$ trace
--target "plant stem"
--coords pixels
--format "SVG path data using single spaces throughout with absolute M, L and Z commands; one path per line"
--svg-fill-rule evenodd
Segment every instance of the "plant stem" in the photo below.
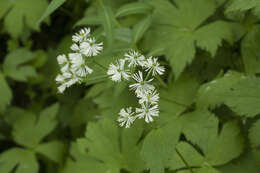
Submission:
M 93 62 L 104 70 L 107 71 L 109 69 L 107 68 L 96 61 L 94 59 Z
M 145 80 L 143 81 L 147 81 L 150 76 L 152 70 L 151 69 L 148 71 L 148 75 L 147 73 Z
M 176 147 L 175 150 L 178 155 L 186 166 L 190 171 L 192 173 L 194 173 L 192 169 L 188 164 L 187 162 L 178 150 Z
M 167 88 L 167 84 L 162 80 L 160 76 L 156 75 L 155 77 L 163 87 Z

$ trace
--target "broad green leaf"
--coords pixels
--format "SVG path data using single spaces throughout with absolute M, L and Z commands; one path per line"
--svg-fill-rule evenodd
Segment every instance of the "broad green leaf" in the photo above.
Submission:
M 203 167 L 199 168 L 193 168 L 192 171 L 193 169 L 193 173 L 222 173 L 220 172 L 216 169 L 215 169 L 212 167 L 208 165 L 204 165 Z M 188 169 L 184 169 L 186 170 L 181 170 L 176 173 L 190 173 L 192 172 Z
M 142 121 L 137 121 L 130 127 L 132 128 L 127 128 L 119 129 L 122 131 L 121 136 L 121 152 L 123 157 L 122 162 L 122 167 L 130 172 L 137 173 L 138 173 L 145 169 L 144 163 L 140 155 L 140 148 L 138 144 L 143 132 L 143 125 Z
M 122 6 L 118 9 L 116 13 L 116 17 L 122 17 L 127 16 L 133 14 L 137 14 L 148 13 L 152 10 L 152 6 L 149 5 L 149 4 L 142 2 L 132 2 L 134 3 L 130 3 Z
M 26 24 L 30 29 L 35 30 L 40 30 L 38 21 L 41 16 L 46 8 L 48 4 L 46 0 L 14 0 L 16 1 L 7 0 L 9 4 L 7 5 L 12 7 L 11 8 L 4 20 L 4 24 L 10 34 L 14 37 L 22 36 L 21 35 L 24 28 L 24 19 Z
M 111 120 L 107 118 L 95 123 L 90 123 L 88 124 L 85 136 L 88 142 L 86 147 L 90 148 L 88 153 L 90 157 L 91 156 L 103 161 L 107 166 L 107 168 L 113 170 L 117 169 L 119 170 L 121 165 L 120 164 L 120 154 L 119 145 L 118 130 L 116 124 Z
M 65 145 L 62 142 L 58 141 L 51 141 L 49 142 L 40 144 L 40 145 L 36 147 L 35 151 L 45 156 L 49 159 L 55 162 L 60 163 L 61 163 L 62 160 L 66 151 Z
M 1 97 L 0 102 L 0 113 L 2 113 L 5 109 L 6 106 L 10 104 L 11 101 L 13 96 L 12 97 L 12 92 L 3 74 L 0 71 L 0 93 Z
M 144 34 L 148 29 L 150 27 L 152 20 L 151 16 L 149 16 L 147 17 L 135 25 L 133 31 L 133 39 L 134 43 L 136 43 L 142 38 Z
M 168 121 L 170 117 L 176 117 L 186 110 L 191 104 L 192 104 L 197 92 L 199 85 L 198 81 L 193 77 L 190 75 L 184 73 L 177 81 L 173 81 L 169 84 L 168 88 L 160 90 L 160 99 L 159 103 L 160 113 L 161 116 L 157 120 L 163 123 L 163 124 Z
M 226 12 L 243 11 L 250 10 L 248 9 L 253 9 L 253 11 L 255 14 L 259 14 L 260 10 L 260 2 L 257 0 L 246 0 L 248 1 L 240 0 L 232 0 L 232 2 L 228 7 L 226 10 Z
M 206 111 L 197 111 L 185 114 L 184 113 L 181 117 L 182 121 L 182 131 L 189 141 L 191 141 L 196 145 L 198 145 L 204 152 L 208 151 L 209 146 L 208 142 L 211 141 L 217 136 L 218 132 L 218 120 L 214 115 L 209 112 L 205 110 Z
M 238 81 L 242 79 L 243 75 L 242 74 L 237 72 L 229 71 L 221 78 L 216 79 L 211 81 L 207 83 L 202 85 L 199 90 L 197 96 L 197 104 L 198 108 L 206 108 L 208 107 L 213 108 L 219 105 L 224 103 L 224 100 L 220 95 L 225 92 L 229 90 L 232 86 L 236 85 Z
M 226 163 L 227 163 L 233 159 L 238 157 L 243 151 L 244 145 L 244 140 L 240 131 L 240 129 L 238 123 L 234 122 L 229 122 L 224 124 L 223 128 L 221 130 L 220 134 L 211 141 L 209 141 L 210 146 L 208 150 L 205 154 L 206 154 L 206 160 L 212 165 L 222 165 Z
M 146 164 L 147 168 L 149 168 L 151 173 L 164 173 L 164 168 L 167 164 L 169 159 L 173 156 L 175 148 L 175 146 L 179 140 L 180 132 L 181 128 L 180 126 L 180 122 L 175 119 L 174 119 L 165 126 L 151 131 L 145 138 L 142 146 L 141 155 Z
M 56 126 L 57 122 L 55 119 L 55 117 L 57 113 L 59 107 L 57 103 L 43 110 L 40 114 L 40 115 L 38 119 L 37 118 L 34 114 L 29 112 L 25 114 L 19 115 L 17 115 L 17 119 L 14 124 L 13 127 L 14 128 L 12 133 L 14 138 L 14 139 L 17 143 L 30 148 L 36 147 L 44 137 L 50 133 Z
M 247 33 L 241 43 L 241 51 L 245 68 L 246 72 L 246 73 L 251 74 L 259 73 L 260 71 L 260 54 L 258 50 L 259 47 L 258 46 L 260 43 L 260 27 L 258 26 L 256 27 L 255 27 Z
M 259 173 L 259 170 L 256 165 L 257 165 L 257 162 L 255 161 L 251 152 L 246 152 L 246 153 L 242 155 L 242 156 L 235 160 L 223 166 L 218 168 L 221 172 L 222 173 L 232 173 L 230 172 L 241 173 Z
M 26 65 L 24 65 L 35 58 L 34 54 L 26 49 L 21 48 L 13 51 L 6 56 L 3 66 L 4 74 L 9 77 L 10 77 L 15 80 L 21 81 L 25 81 L 29 78 L 32 77 L 36 77 L 36 75 L 37 75 L 35 70 L 32 66 Z
M 260 103 L 259 94 L 260 90 L 258 86 L 260 85 L 260 79 L 252 77 L 247 77 L 239 73 L 229 72 L 223 76 L 225 77 L 214 80 L 206 84 L 201 87 L 198 93 L 198 97 L 197 104 L 199 108 L 215 107 L 221 104 L 225 104 L 231 108 L 236 113 L 241 116 L 249 117 L 253 117 L 259 114 L 259 107 Z
M 114 172 L 108 169 L 104 163 L 94 158 L 82 153 L 78 150 L 78 148 L 77 144 L 73 143 L 72 143 L 71 147 L 70 152 L 71 157 L 68 157 L 66 161 L 65 165 L 62 171 L 64 173 L 72 173 L 70 172 L 77 173 L 85 173 L 86 171 L 90 171 L 93 173 L 103 173 L 107 171 L 111 171 L 111 173 L 116 173 L 118 172 Z
M 3 173 L 11 173 L 14 168 L 17 167 L 15 171 L 17 173 L 37 173 L 39 168 L 39 166 L 35 157 L 34 152 L 27 150 L 19 148 L 15 148 L 8 150 L 1 154 L 0 157 L 0 172 Z
M 231 44 L 233 37 L 232 33 L 230 29 L 229 23 L 222 21 L 216 21 L 200 28 L 196 33 L 195 35 L 197 42 L 196 42 L 198 47 L 202 48 L 200 49 L 204 49 L 209 52 L 210 52 L 212 56 L 215 56 L 218 47 L 222 45 L 222 40 L 224 40 L 224 39 L 230 42 Z
M 49 4 L 47 8 L 44 12 L 40 19 L 39 19 L 38 23 L 41 23 L 44 19 L 50 15 L 58 8 L 64 3 L 65 3 L 66 0 L 52 0 L 50 4 Z
M 154 20 L 153 27 L 155 34 L 151 34 L 151 44 L 156 45 L 155 48 L 160 47 L 162 42 L 164 43 L 164 53 L 169 60 L 176 78 L 178 78 L 187 65 L 191 63 L 195 57 L 196 51 L 196 42 L 198 47 L 202 48 L 210 52 L 214 56 L 216 53 L 217 49 L 221 44 L 222 40 L 232 41 L 232 37 L 231 30 L 230 26 L 226 23 L 222 21 L 214 21 L 208 24 L 205 22 L 209 17 L 213 15 L 217 6 L 214 0 L 175 0 L 176 7 L 168 1 L 161 0 L 155 1 L 151 1 L 151 2 L 155 8 L 154 15 Z
M 180 169 L 184 168 L 188 169 L 186 165 L 182 159 L 184 159 L 190 168 L 197 167 L 199 167 L 203 165 L 205 158 L 193 147 L 189 144 L 185 142 L 181 142 L 176 145 L 176 150 L 173 155 L 173 158 L 171 158 L 168 164 L 170 169 L 174 171 L 178 169 Z M 179 153 L 179 154 L 177 153 L 178 151 Z M 180 156 L 181 154 L 181 158 Z
M 129 129 L 120 129 L 122 132 L 120 136 L 119 130 L 115 122 L 107 118 L 95 123 L 89 123 L 86 133 L 86 137 L 78 139 L 77 142 L 79 149 L 79 151 L 87 156 L 95 158 L 102 161 L 103 166 L 112 171 L 119 171 L 120 169 L 124 169 L 130 172 L 138 173 L 144 169 L 144 165 L 142 160 L 140 156 L 140 152 L 139 148 L 137 144 L 141 137 L 143 130 L 142 124 L 137 122 Z
M 182 130 L 184 134 L 187 138 L 189 140 L 200 147 L 205 156 L 205 161 L 209 164 L 213 166 L 223 165 L 224 164 L 239 156 L 242 153 L 244 144 L 242 135 L 241 135 L 239 127 L 237 123 L 233 121 L 225 123 L 219 134 L 218 135 L 219 128 L 218 130 L 219 124 L 218 119 L 211 113 L 205 110 L 206 111 L 197 111 L 190 113 L 182 115 L 181 120 L 182 118 Z
M 253 117 L 260 113 L 260 89 L 259 87 L 260 83 L 260 79 L 258 78 L 253 78 L 245 77 L 241 80 L 235 85 L 225 92 L 220 94 L 220 97 L 224 98 L 224 103 L 228 106 L 235 112 L 239 115 L 242 116 L 249 117 Z
M 249 137 L 251 145 L 252 152 L 257 164 L 257 165 L 260 170 L 260 149 L 259 151 L 260 145 L 260 121 L 259 119 L 256 123 L 255 122 L 251 128 L 250 127 L 249 133 Z

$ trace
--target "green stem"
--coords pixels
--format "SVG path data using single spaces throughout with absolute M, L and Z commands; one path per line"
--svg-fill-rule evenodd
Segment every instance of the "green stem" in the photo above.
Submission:
M 96 61 L 94 59 L 93 62 L 104 70 L 107 71 L 109 69 L 107 68 Z
M 105 8 L 104 4 L 102 0 L 98 0 L 99 5 L 103 8 Z
M 162 80 L 160 76 L 156 75 L 155 77 L 163 87 L 167 88 L 167 84 Z
M 186 166 L 190 171 L 192 173 L 194 173 L 192 169 L 188 164 L 187 162 L 178 150 L 176 147 L 175 150 L 178 155 Z
M 147 73 L 146 77 L 144 81 L 147 81 L 151 74 L 151 70 L 152 72 L 151 68 L 148 72 L 148 75 Z

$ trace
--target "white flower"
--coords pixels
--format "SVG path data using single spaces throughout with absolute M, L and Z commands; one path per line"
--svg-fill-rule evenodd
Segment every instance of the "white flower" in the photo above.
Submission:
M 72 36 L 72 41 L 78 43 L 76 42 L 81 42 L 86 40 L 88 37 L 90 33 L 90 28 L 84 28 L 80 30 L 81 31 Z
M 81 54 L 77 53 L 72 53 L 68 55 L 70 56 L 69 57 L 71 61 L 71 71 L 76 74 L 76 75 L 80 77 L 84 77 L 88 74 L 90 74 L 94 71 L 86 65 L 85 61 L 82 56 Z
M 139 53 L 135 51 L 130 51 L 130 52 L 125 54 L 124 57 L 125 55 L 125 61 L 126 59 L 129 63 L 128 67 L 129 65 L 129 67 L 134 66 L 134 67 L 138 65 L 143 66 L 144 64 L 145 57 Z
M 155 89 L 154 91 L 150 92 L 145 92 L 147 93 L 141 92 L 139 92 L 137 96 L 139 99 L 139 104 L 147 103 L 156 104 L 157 104 L 159 100 L 159 95 Z
M 86 56 L 88 57 L 91 56 L 97 56 L 103 49 L 103 43 L 95 43 L 95 39 L 93 38 L 88 38 L 90 39 L 86 39 L 88 40 L 83 42 L 80 44 L 80 52 Z
M 109 68 L 107 72 L 108 75 L 110 75 L 112 80 L 115 81 L 121 81 L 122 78 L 126 79 L 127 80 L 128 80 L 130 76 L 129 76 L 128 72 L 124 69 L 125 64 L 125 60 L 121 59 L 120 58 L 119 62 L 118 62 L 115 64 L 110 64 Z
M 71 86 L 72 85 L 68 85 L 68 81 L 70 81 L 72 76 L 72 74 L 68 72 L 64 72 L 61 74 L 57 75 L 56 79 L 55 79 L 57 83 L 62 84 L 58 87 L 58 91 L 61 93 L 63 93 L 67 87 Z
M 71 50 L 76 51 L 76 52 L 80 50 L 79 46 L 77 45 L 79 44 L 74 44 L 76 43 L 72 44 L 71 48 L 70 46 Z
M 69 87 L 75 84 L 76 83 L 80 82 L 81 79 L 75 76 L 72 77 L 72 78 L 65 83 L 67 87 Z
M 67 87 L 67 85 L 65 84 L 61 84 L 58 88 L 59 93 L 63 93 Z
M 145 118 L 145 121 L 148 123 L 153 121 L 153 118 L 151 117 L 159 116 L 159 112 L 158 105 L 151 106 L 147 104 L 141 104 L 142 108 L 136 108 L 136 113 L 137 113 L 136 117 L 140 119 L 141 118 Z
M 62 54 L 64 55 L 61 55 L 57 56 L 57 60 L 59 65 L 60 65 L 61 69 L 61 71 L 67 71 L 69 67 L 69 61 L 66 56 L 67 55 Z
M 140 70 L 137 75 L 137 73 L 133 75 L 133 78 L 137 83 L 129 85 L 130 89 L 135 90 L 135 92 L 137 95 L 141 93 L 148 93 L 154 90 L 156 88 L 153 85 L 149 84 L 153 79 L 149 79 L 151 80 L 145 81 L 143 78 L 143 74 Z
M 145 67 L 147 68 L 146 71 L 152 70 L 150 71 L 152 71 L 152 75 L 155 76 L 157 74 L 162 75 L 164 73 L 165 69 L 162 65 L 161 67 L 160 65 L 157 61 L 158 59 L 157 58 L 149 57 L 145 63 Z
M 136 118 L 133 116 L 134 112 L 132 112 L 132 107 L 129 107 L 125 109 L 121 109 L 119 113 L 120 116 L 119 117 L 117 120 L 120 124 L 121 127 L 125 125 L 126 125 L 126 128 L 129 128 L 133 122 L 134 122 Z

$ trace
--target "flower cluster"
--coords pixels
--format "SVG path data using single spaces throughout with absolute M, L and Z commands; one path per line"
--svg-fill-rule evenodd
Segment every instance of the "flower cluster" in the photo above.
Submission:
M 71 86 L 76 83 L 80 83 L 85 79 L 87 75 L 92 73 L 93 71 L 86 63 L 87 59 L 91 57 L 96 56 L 103 50 L 103 43 L 96 43 L 96 42 L 95 38 L 91 37 L 90 34 L 90 29 L 88 28 L 84 28 L 74 35 L 72 37 L 73 45 L 72 43 L 71 50 L 74 52 L 67 55 L 59 55 L 57 58 L 58 64 L 60 65 L 60 69 L 61 73 L 57 75 L 56 80 L 56 81 L 60 86 L 59 85 L 58 90 L 61 94 L 62 93 L 66 90 L 65 89 Z
M 123 80 L 131 82 L 129 86 L 130 90 L 134 90 L 136 96 L 139 100 L 140 108 L 136 108 L 134 112 L 132 107 L 124 108 L 120 110 L 119 115 L 118 121 L 120 124 L 120 126 L 126 126 L 126 128 L 129 128 L 136 118 L 144 118 L 145 122 L 149 123 L 153 121 L 153 117 L 159 116 L 159 109 L 158 107 L 159 95 L 153 84 L 152 86 L 153 77 L 157 75 L 162 75 L 165 71 L 164 67 L 160 65 L 157 58 L 151 57 L 147 58 L 138 52 L 132 50 L 124 55 L 124 59 L 121 59 L 114 64 L 110 64 L 107 74 L 109 75 L 112 81 L 119 82 Z

